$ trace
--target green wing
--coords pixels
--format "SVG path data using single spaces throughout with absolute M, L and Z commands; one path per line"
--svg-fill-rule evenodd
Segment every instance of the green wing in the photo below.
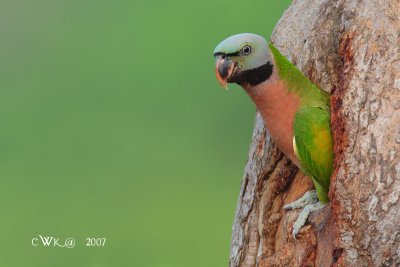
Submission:
M 314 105 L 309 105 L 300 107 L 295 116 L 294 123 L 294 134 L 295 138 L 294 143 L 294 149 L 299 161 L 301 170 L 313 179 L 319 197 L 321 202 L 321 194 L 325 193 L 322 199 L 328 201 L 327 193 L 329 190 L 329 182 L 333 169 L 333 142 L 330 127 L 330 115 L 325 105 L 318 106 Z M 319 192 L 322 188 L 325 192 Z
M 333 142 L 330 129 L 329 96 L 327 92 L 321 90 L 314 84 L 299 70 L 288 60 L 270 43 L 270 48 L 275 60 L 276 65 L 279 71 L 279 76 L 286 84 L 289 92 L 294 93 L 300 97 L 300 107 L 295 116 L 294 123 L 294 150 L 300 164 L 300 167 L 304 173 L 311 177 L 314 182 L 320 201 L 325 203 L 329 201 L 327 194 L 329 187 L 329 182 L 333 169 Z

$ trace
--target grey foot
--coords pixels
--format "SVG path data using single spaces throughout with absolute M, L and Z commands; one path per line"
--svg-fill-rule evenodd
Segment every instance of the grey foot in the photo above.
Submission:
M 294 209 L 303 208 L 308 205 L 311 204 L 317 203 L 318 202 L 318 198 L 316 190 L 312 190 L 307 192 L 302 196 L 302 197 L 295 201 L 291 203 L 284 206 L 283 209 L 287 210 L 290 209 Z
M 316 211 L 321 209 L 327 205 L 326 203 L 324 204 L 320 202 L 316 202 L 318 203 L 309 204 L 305 206 L 298 216 L 293 226 L 293 228 L 292 235 L 295 240 L 296 238 L 296 236 L 300 230 L 304 225 L 305 224 L 307 219 L 312 212 Z

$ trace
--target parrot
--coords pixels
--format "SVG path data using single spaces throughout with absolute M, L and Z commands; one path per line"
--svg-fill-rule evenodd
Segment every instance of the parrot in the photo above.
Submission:
M 312 180 L 315 190 L 308 191 L 301 197 L 292 203 L 283 206 L 283 210 L 302 209 L 292 227 L 292 235 L 294 239 L 305 224 L 310 214 L 325 207 L 330 201 L 328 196 L 330 180 L 333 170 L 334 150 L 330 122 L 330 95 L 313 83 L 272 44 L 263 37 L 252 33 L 243 33 L 229 37 L 218 44 L 214 51 L 216 79 L 226 90 L 228 83 L 235 83 L 241 86 L 251 99 L 260 113 L 272 139 L 280 150 L 307 176 Z

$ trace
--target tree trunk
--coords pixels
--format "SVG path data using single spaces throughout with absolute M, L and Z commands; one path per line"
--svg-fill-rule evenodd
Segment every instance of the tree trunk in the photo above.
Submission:
M 283 211 L 282 206 L 295 200 L 312 188 L 311 180 L 298 171 L 290 161 L 278 151 L 272 142 L 259 114 L 257 114 L 254 132 L 235 217 L 229 266 L 400 266 L 400 141 L 400 0 L 294 0 L 276 27 L 272 39 L 276 47 L 318 86 L 331 93 L 331 118 L 335 147 L 335 170 L 331 178 L 329 195 L 332 202 L 324 210 L 311 214 L 308 225 L 303 227 L 295 241 L 291 235 L 292 226 L 299 211 Z

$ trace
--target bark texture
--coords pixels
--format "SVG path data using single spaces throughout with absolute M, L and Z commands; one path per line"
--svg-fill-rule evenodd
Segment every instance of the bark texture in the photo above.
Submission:
M 299 211 L 283 211 L 282 206 L 298 198 L 313 186 L 311 181 L 297 170 L 291 162 L 279 152 L 271 140 L 259 114 L 257 114 L 249 158 L 245 171 L 234 221 L 230 259 L 231 266 L 400 266 L 400 44 L 400 0 L 295 0 L 285 13 L 275 29 L 272 40 L 276 47 L 315 83 L 325 90 L 331 92 L 332 129 L 335 143 L 335 170 L 331 179 L 330 192 L 331 203 L 323 210 L 311 215 L 308 225 L 302 229 L 296 241 L 291 236 L 291 229 Z

